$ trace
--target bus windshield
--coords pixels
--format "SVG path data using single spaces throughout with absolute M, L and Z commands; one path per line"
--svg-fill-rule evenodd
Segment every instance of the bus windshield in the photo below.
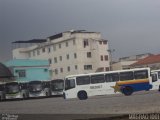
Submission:
M 65 90 L 66 90 L 70 89 L 75 88 L 75 80 L 73 79 L 66 79 L 65 82 Z
M 20 87 L 18 83 L 14 82 L 12 83 L 6 83 L 6 93 L 11 94 L 18 93 L 20 91 Z
M 29 91 L 32 92 L 39 92 L 43 90 L 43 86 L 41 81 L 33 81 L 29 82 Z
M 22 91 L 23 90 L 27 90 L 28 88 L 28 84 L 26 83 L 20 83 Z
M 64 81 L 62 80 L 52 80 L 51 84 L 51 88 L 54 92 L 55 91 L 63 90 L 64 86 Z
M 4 85 L 2 84 L 0 84 L 0 91 L 4 91 Z

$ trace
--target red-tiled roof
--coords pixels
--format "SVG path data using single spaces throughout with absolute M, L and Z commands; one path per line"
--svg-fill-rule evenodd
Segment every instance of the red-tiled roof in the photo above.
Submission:
M 143 59 L 142 59 L 135 63 L 130 66 L 144 65 L 158 63 L 160 63 L 160 54 L 156 55 L 151 55 Z

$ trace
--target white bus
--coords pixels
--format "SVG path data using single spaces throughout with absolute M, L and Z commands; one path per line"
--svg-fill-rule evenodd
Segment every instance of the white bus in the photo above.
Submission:
M 64 84 L 64 80 L 62 79 L 54 79 L 56 80 L 51 80 L 51 84 L 50 82 L 51 86 L 51 95 L 54 96 L 62 96 L 63 94 Z
M 152 80 L 150 74 L 150 68 L 138 68 L 136 69 L 130 69 L 126 70 L 112 71 L 96 73 L 84 74 L 67 76 L 65 79 L 65 87 L 63 95 L 65 99 L 72 98 L 78 98 L 81 100 L 87 99 L 90 96 L 102 95 L 109 94 L 115 94 L 116 92 L 120 92 L 124 94 L 125 95 L 130 95 L 134 92 L 138 91 L 147 90 L 147 91 L 151 89 L 152 87 Z
M 152 82 L 153 87 L 152 90 L 159 90 L 160 92 L 160 69 L 158 70 L 152 70 L 151 72 L 152 78 L 153 84 Z
M 50 81 L 42 81 L 34 80 L 36 81 L 31 81 L 28 83 L 29 95 L 30 98 L 41 97 L 45 97 L 43 96 L 47 97 L 51 95 L 50 88 Z
M 9 82 L 5 84 L 5 99 L 24 99 L 28 98 L 28 91 L 26 86 L 25 88 L 25 84 L 28 84 L 26 83 L 12 82 L 11 82 Z

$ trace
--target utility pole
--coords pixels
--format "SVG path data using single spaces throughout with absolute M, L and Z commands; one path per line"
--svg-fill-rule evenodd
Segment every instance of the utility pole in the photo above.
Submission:
M 106 50 L 109 52 L 110 63 L 109 61 L 110 65 L 110 71 L 112 71 L 112 61 L 113 63 L 112 59 L 112 55 L 114 51 L 115 53 L 115 49 L 110 49 Z

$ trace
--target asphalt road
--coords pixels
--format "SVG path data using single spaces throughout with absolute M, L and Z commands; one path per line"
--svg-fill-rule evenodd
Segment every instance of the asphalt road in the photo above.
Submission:
M 19 100 L 10 101 L 6 101 L 0 102 L 0 113 L 7 114 L 45 114 L 56 115 L 54 114 L 63 115 L 68 115 L 66 114 L 73 115 L 77 114 L 82 115 L 86 115 L 97 114 L 95 115 L 101 114 L 106 115 L 110 115 L 114 114 L 119 115 L 134 113 L 160 113 L 160 92 L 156 91 L 145 91 L 143 92 L 137 92 L 130 96 L 125 96 L 121 94 L 111 95 L 102 96 L 98 96 L 92 97 L 86 100 L 82 100 L 74 99 L 65 100 L 61 97 L 55 97 L 40 99 Z

